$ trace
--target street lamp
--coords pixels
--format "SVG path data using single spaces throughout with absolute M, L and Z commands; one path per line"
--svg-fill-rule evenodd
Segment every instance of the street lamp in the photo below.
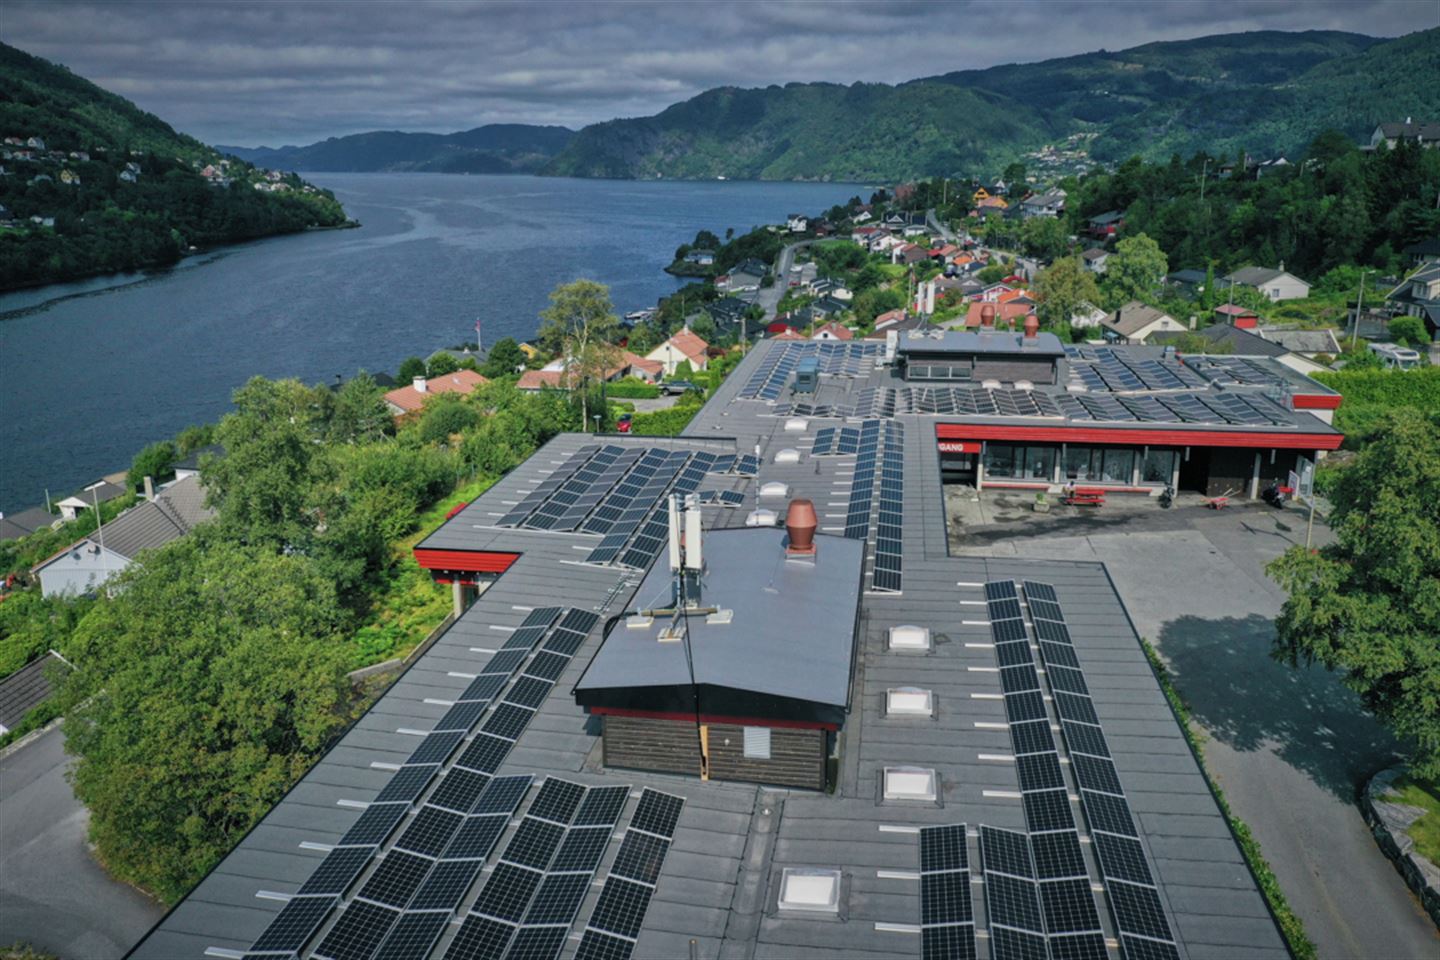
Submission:
M 595 432 L 598 436 L 600 432 L 600 423 L 603 415 L 599 413 L 595 413 L 592 418 L 595 422 Z

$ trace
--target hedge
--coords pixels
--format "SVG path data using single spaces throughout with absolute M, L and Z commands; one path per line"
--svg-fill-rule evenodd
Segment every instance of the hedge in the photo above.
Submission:
M 626 378 L 619 381 L 605 385 L 605 393 L 608 398 L 647 399 L 655 399 L 661 394 L 658 387 L 635 378 Z
M 1399 407 L 1412 407 L 1431 414 L 1440 411 L 1440 367 L 1428 366 L 1412 370 L 1347 370 L 1318 372 L 1310 375 L 1316 380 L 1340 393 L 1344 399 L 1335 415 L 1334 426 L 1346 434 L 1346 447 L 1362 446 L 1373 436 L 1385 414 Z

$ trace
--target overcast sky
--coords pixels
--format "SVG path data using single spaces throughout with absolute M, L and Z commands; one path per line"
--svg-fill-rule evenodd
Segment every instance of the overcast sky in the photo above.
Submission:
M 896 82 L 951 71 L 1236 31 L 1330 29 L 1393 37 L 1440 24 L 1437 0 L 1182 0 L 1138 2 L 1065 0 L 936 4 L 895 0 L 844 2 L 655 3 L 639 2 L 406 3 L 356 2 L 40 2 L 3 0 L 0 39 L 66 66 L 207 142 L 247 146 L 299 143 L 374 129 L 453 131 L 498 121 L 577 126 L 614 117 L 648 115 L 710 87 L 819 80 Z

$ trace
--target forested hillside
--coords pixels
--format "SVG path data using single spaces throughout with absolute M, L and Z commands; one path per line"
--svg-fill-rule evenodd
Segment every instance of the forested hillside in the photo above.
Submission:
M 538 171 L 574 137 L 574 131 L 564 127 L 515 124 L 493 124 L 451 134 L 414 133 L 377 131 L 330 139 L 305 146 L 285 146 L 281 148 L 217 146 L 219 150 L 253 163 L 280 169 L 307 171 L 369 172 L 517 173 Z
M 0 169 L 0 290 L 172 263 L 188 249 L 344 223 L 344 212 L 332 194 L 290 175 L 271 174 L 239 161 L 226 161 L 211 147 L 177 132 L 160 119 L 59 66 L 0 43 Z
M 923 176 L 992 175 L 1021 153 L 1076 133 L 1092 134 L 1091 158 L 1111 162 L 1137 154 L 1154 160 L 1204 149 L 1214 154 L 1244 151 L 1265 157 L 1301 151 L 1317 131 L 1331 126 L 1358 140 L 1381 120 L 1440 116 L 1440 28 L 1390 40 L 1333 32 L 1258 32 L 1152 44 L 1126 50 L 954 73 L 901 84 L 795 84 L 757 89 L 720 88 L 702 94 L 652 117 L 611 121 L 584 128 L 546 170 L 571 176 L 874 180 L 893 181 Z

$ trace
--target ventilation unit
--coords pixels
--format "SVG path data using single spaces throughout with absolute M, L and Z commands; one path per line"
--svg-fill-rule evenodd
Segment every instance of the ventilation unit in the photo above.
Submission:
M 938 795 L 938 780 L 935 769 L 904 766 L 900 767 L 886 767 L 883 771 L 883 799 L 887 801 L 910 801 L 935 802 Z
M 841 882 L 841 871 L 837 869 L 821 868 L 784 868 L 782 872 L 778 905 L 780 910 L 838 914 Z
M 886 699 L 886 714 L 893 716 L 922 716 L 929 717 L 934 715 L 934 700 L 932 691 L 913 687 L 887 688 Z
M 888 648 L 892 650 L 919 651 L 929 651 L 931 647 L 931 638 L 929 628 L 911 625 L 893 626 L 889 629 Z

